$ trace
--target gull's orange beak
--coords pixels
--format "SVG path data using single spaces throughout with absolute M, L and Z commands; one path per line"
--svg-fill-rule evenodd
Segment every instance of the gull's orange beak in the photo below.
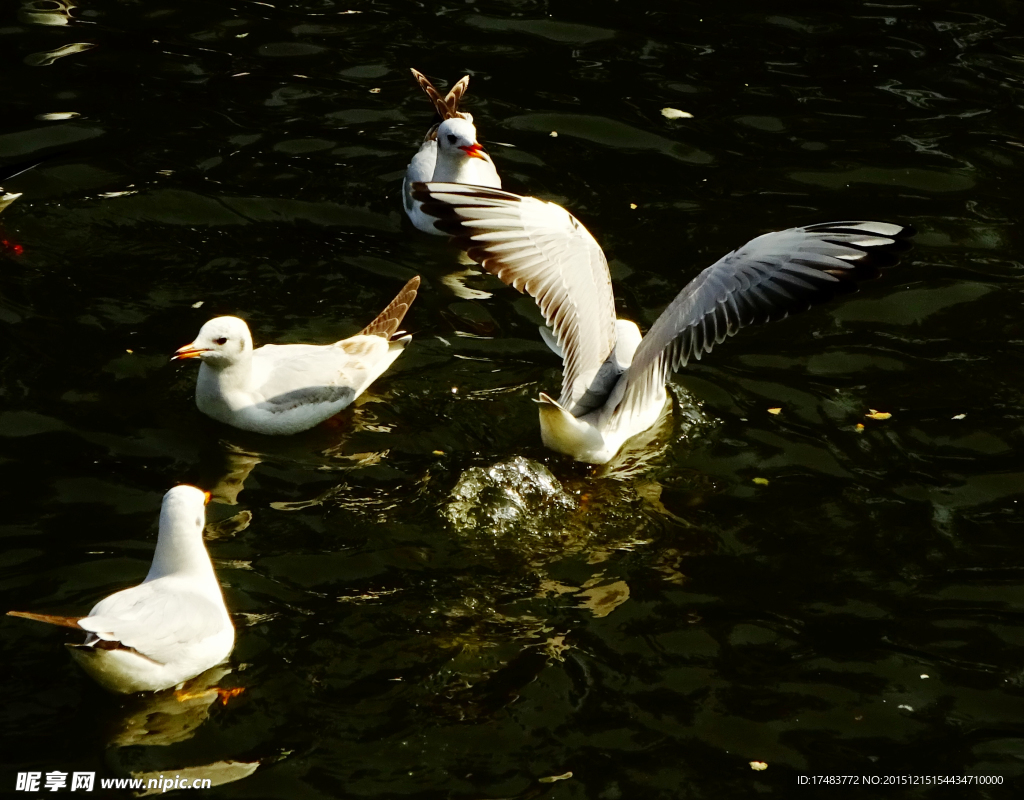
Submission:
M 482 146 L 478 142 L 471 145 L 459 146 L 459 149 L 465 152 L 468 156 L 483 159 L 485 158 L 485 152 Z
M 176 350 L 174 355 L 171 358 L 171 360 L 178 360 L 198 357 L 203 353 L 209 350 L 206 348 L 197 348 L 193 342 Z
M 205 491 L 203 492 L 204 496 L 204 505 L 209 504 L 210 501 L 212 496 L 210 491 Z

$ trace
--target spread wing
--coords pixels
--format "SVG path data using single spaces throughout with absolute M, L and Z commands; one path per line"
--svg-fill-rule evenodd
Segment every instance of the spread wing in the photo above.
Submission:
M 468 87 L 469 75 L 464 76 L 456 83 L 446 96 L 442 98 L 440 94 L 427 77 L 415 69 L 409 68 L 417 82 L 427 95 L 442 120 L 453 118 L 468 118 L 467 114 L 460 113 L 457 106 Z
M 614 414 L 626 414 L 643 405 L 650 392 L 660 392 L 670 371 L 681 368 L 692 358 L 699 358 L 744 326 L 779 319 L 839 294 L 855 291 L 860 281 L 878 276 L 880 267 L 894 264 L 898 253 L 907 248 L 912 228 L 887 223 L 855 221 L 825 223 L 764 234 L 740 247 L 700 273 L 674 298 L 643 339 L 631 364 L 624 395 Z
M 165 579 L 157 579 L 109 596 L 94 607 L 88 616 L 79 620 L 79 627 L 94 634 L 98 639 L 132 649 L 160 664 L 169 663 L 183 646 L 190 646 L 219 633 L 225 628 L 225 610 L 201 595 L 181 590 L 180 586 L 168 585 Z
M 451 183 L 414 183 L 414 198 L 423 202 L 422 212 L 438 217 L 435 227 L 454 236 L 455 242 L 486 270 L 535 299 L 563 354 L 563 380 L 560 404 L 567 409 L 573 409 L 611 353 L 615 343 L 615 308 L 610 277 L 604 254 L 589 232 L 567 211 L 555 204 L 495 189 Z
M 397 331 L 407 311 L 416 297 L 420 282 L 420 277 L 416 276 L 408 281 L 396 297 L 372 322 L 361 331 L 359 335 L 374 335 L 390 339 Z

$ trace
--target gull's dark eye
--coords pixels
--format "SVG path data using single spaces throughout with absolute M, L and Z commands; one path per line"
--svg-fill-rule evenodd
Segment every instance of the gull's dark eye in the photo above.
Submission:
M 455 135 L 449 134 L 447 137 L 449 144 L 453 145 L 457 143 L 457 138 Z
M 222 345 L 226 344 L 228 340 L 227 337 L 220 337 L 215 340 L 216 345 Z

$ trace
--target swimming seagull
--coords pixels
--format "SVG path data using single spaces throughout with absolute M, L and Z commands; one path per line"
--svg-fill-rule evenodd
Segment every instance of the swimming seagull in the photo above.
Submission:
M 207 493 L 189 485 L 179 485 L 166 492 L 162 502 L 157 543 L 150 571 L 142 583 L 101 600 L 86 617 L 69 617 L 10 611 L 12 615 L 88 632 L 83 644 L 68 644 L 72 656 L 92 678 L 109 691 L 121 693 L 162 690 L 175 686 L 226 660 L 234 644 L 234 629 L 223 600 L 223 596 L 203 540 Z
M 592 236 L 572 215 L 556 204 L 499 190 L 445 183 L 416 184 L 413 195 L 424 203 L 423 212 L 438 218 L 436 227 L 447 234 L 487 271 L 535 298 L 551 330 L 542 328 L 542 336 L 563 359 L 563 383 L 558 401 L 543 393 L 538 398 L 542 439 L 546 446 L 584 462 L 603 464 L 611 460 L 628 439 L 654 425 L 668 400 L 665 384 L 670 372 L 701 356 L 745 326 L 781 318 L 842 293 L 853 291 L 859 281 L 877 276 L 879 267 L 895 263 L 894 253 L 906 248 L 910 227 L 867 221 L 823 223 L 763 234 L 715 262 L 688 283 L 643 337 L 635 323 L 617 318 L 606 257 Z
M 195 341 L 178 349 L 171 360 L 199 358 L 201 362 L 196 389 L 196 405 L 204 414 L 235 427 L 264 434 L 287 435 L 310 429 L 348 406 L 397 359 L 412 337 L 397 329 L 416 296 L 420 277 L 411 279 L 392 302 L 358 335 L 327 345 L 294 344 L 266 345 L 254 350 L 250 330 L 243 320 L 230 316 L 214 318 L 203 325 Z
M 405 211 L 416 228 L 427 233 L 443 235 L 433 224 L 434 219 L 421 213 L 419 202 L 412 197 L 411 184 L 418 181 L 439 181 L 469 184 L 500 188 L 501 181 L 490 157 L 478 142 L 471 114 L 457 110 L 459 103 L 468 86 L 469 75 L 459 80 L 447 95 L 443 98 L 429 80 L 415 69 L 411 69 L 412 74 L 431 100 L 442 121 L 429 129 L 420 148 L 409 164 L 403 184 L 403 199 Z

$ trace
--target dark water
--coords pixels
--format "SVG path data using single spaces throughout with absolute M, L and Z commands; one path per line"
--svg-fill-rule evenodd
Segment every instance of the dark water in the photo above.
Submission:
M 217 489 L 210 546 L 239 628 L 231 672 L 207 680 L 245 691 L 227 703 L 164 704 L 108 698 L 75 668 L 61 646 L 71 635 L 12 618 L 3 621 L 5 790 L 20 770 L 95 771 L 102 777 L 240 761 L 207 796 L 278 798 L 681 798 L 836 796 L 836 789 L 797 786 L 799 774 L 1002 776 L 1004 787 L 944 790 L 991 798 L 1021 787 L 1024 770 L 1024 563 L 1019 454 L 1024 428 L 1020 170 L 1024 169 L 1024 15 L 1018 2 L 656 3 L 602 2 L 231 2 L 84 0 L 62 16 L 57 0 L 21 0 L 0 10 L 5 111 L 0 119 L 0 165 L 54 156 L 4 187 L 24 195 L 1 215 L 2 473 L 6 494 L 0 576 L 6 607 L 74 613 L 141 578 L 149 566 L 161 493 L 179 481 Z M 397 195 L 405 166 L 433 116 L 407 67 L 443 80 L 473 74 L 467 103 L 509 189 L 557 200 L 578 215 L 608 251 L 622 314 L 648 326 L 677 290 L 706 264 L 760 232 L 812 222 L 856 217 L 910 223 L 920 231 L 910 257 L 846 301 L 740 335 L 673 380 L 678 408 L 645 464 L 616 475 L 570 463 L 542 449 L 532 397 L 558 385 L 558 364 L 536 337 L 534 306 L 490 277 L 450 278 L 462 268 L 447 243 L 417 233 L 402 217 Z M 214 314 L 245 316 L 259 341 L 330 341 L 359 331 L 414 273 L 425 285 L 406 322 L 415 342 L 358 406 L 312 432 L 282 440 L 243 434 L 205 420 L 191 402 L 196 366 L 166 361 Z M 933 787 L 858 787 L 843 796 L 916 797 L 939 793 Z M 669 121 L 665 106 L 695 115 Z

